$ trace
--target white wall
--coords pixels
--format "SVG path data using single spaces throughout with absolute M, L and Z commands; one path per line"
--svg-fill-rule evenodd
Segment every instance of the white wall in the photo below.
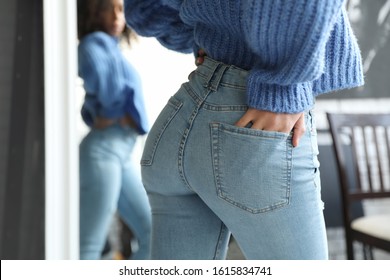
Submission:
M 46 259 L 79 259 L 79 213 L 78 154 L 77 129 L 75 125 L 77 118 L 75 105 L 77 101 L 76 96 L 77 59 L 76 44 L 76 1 L 44 0 L 44 28 L 45 106 L 45 255 Z

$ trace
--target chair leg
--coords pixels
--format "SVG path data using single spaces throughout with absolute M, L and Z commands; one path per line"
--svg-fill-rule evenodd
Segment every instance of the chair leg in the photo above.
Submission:
M 363 251 L 364 259 L 367 260 L 372 260 L 374 259 L 373 254 L 372 246 L 368 245 L 363 243 L 362 246 L 363 244 Z
M 353 242 L 350 238 L 346 237 L 346 243 L 347 259 L 349 260 L 353 260 L 355 259 L 353 246 Z
M 370 246 L 369 249 L 370 259 L 373 260 L 374 260 L 373 249 L 374 248 Z

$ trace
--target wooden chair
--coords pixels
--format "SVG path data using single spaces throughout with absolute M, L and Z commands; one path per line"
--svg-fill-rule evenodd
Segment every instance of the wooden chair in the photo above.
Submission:
M 357 217 L 351 210 L 355 203 L 362 203 L 363 207 L 373 199 L 383 201 L 384 198 L 390 198 L 390 114 L 343 114 L 327 113 L 327 117 L 333 142 L 340 182 L 341 189 L 343 216 L 345 231 L 347 254 L 348 259 L 354 259 L 353 241 L 357 241 L 363 244 L 364 258 L 373 258 L 372 248 L 379 248 L 390 252 L 390 207 L 379 214 L 370 214 L 364 211 L 363 216 Z

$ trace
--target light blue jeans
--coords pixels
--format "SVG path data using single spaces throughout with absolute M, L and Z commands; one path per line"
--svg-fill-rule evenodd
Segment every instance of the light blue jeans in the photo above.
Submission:
M 292 147 L 291 134 L 235 127 L 234 123 L 246 112 L 246 71 L 205 58 L 205 62 L 190 74 L 189 82 L 183 84 L 161 112 L 148 136 L 141 162 L 143 182 L 148 194 L 152 209 L 152 259 L 222 259 L 226 257 L 229 238 L 233 235 L 247 259 L 328 259 L 328 253 L 320 185 L 317 138 L 312 112 L 306 112 L 306 132 L 297 148 Z
M 124 221 L 133 232 L 138 241 L 139 249 L 131 258 L 135 259 L 150 259 L 151 213 L 150 206 L 146 192 L 142 184 L 139 170 L 131 158 L 132 152 L 138 135 L 134 128 L 122 127 L 118 124 L 102 130 L 92 129 L 83 140 L 80 145 L 80 259 L 100 259 L 113 217 L 117 210 Z

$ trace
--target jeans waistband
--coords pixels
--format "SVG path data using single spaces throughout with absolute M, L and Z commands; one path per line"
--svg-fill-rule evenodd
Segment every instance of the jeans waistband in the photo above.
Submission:
M 216 61 L 206 56 L 203 63 L 196 68 L 195 72 L 204 79 L 205 83 L 204 86 L 208 88 L 213 91 L 216 91 L 220 85 L 224 85 L 232 87 L 242 88 L 246 88 L 247 79 L 248 71 L 244 70 L 232 65 L 228 65 L 221 62 Z

